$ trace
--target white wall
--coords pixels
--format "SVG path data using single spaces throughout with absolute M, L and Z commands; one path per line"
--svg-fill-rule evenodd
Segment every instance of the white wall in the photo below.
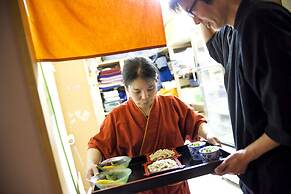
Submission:
M 283 6 L 285 6 L 290 12 L 291 10 L 291 0 L 282 0 L 282 2 Z
M 99 115 L 95 115 L 92 98 L 90 94 L 90 90 L 88 82 L 84 60 L 73 60 L 71 61 L 56 62 L 52 63 L 55 70 L 54 75 L 55 77 L 56 87 L 59 97 L 61 109 L 63 113 L 64 119 L 64 123 L 68 134 L 73 135 L 75 139 L 75 143 L 71 145 L 72 152 L 77 170 L 81 174 L 84 185 L 85 183 L 85 188 L 88 189 L 89 185 L 85 178 L 86 164 L 87 163 L 86 158 L 88 146 L 88 142 L 91 137 L 98 133 L 101 122 L 103 122 L 104 116 L 103 110 L 99 111 Z
M 17 0 L 2 0 L 0 3 L 0 62 L 1 66 L 0 75 L 0 134 L 0 193 L 11 194 L 57 194 L 62 193 L 51 151 L 38 99 L 38 95 L 36 91 L 36 85 L 32 69 L 32 62 L 29 55 L 17 4 Z

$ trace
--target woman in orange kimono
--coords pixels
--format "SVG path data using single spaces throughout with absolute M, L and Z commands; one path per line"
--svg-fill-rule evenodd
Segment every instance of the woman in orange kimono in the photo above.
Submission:
M 150 60 L 142 57 L 138 57 L 126 61 L 123 70 L 123 78 L 126 89 L 130 97 L 128 101 L 115 108 L 108 114 L 103 123 L 98 134 L 91 138 L 88 144 L 89 147 L 87 156 L 88 168 L 88 174 L 92 175 L 92 167 L 99 163 L 103 159 L 111 158 L 115 156 L 126 155 L 132 157 L 152 153 L 161 148 L 170 148 L 182 146 L 186 139 L 193 140 L 200 136 L 204 138 L 211 143 L 220 143 L 218 139 L 210 135 L 206 130 L 205 124 L 206 120 L 202 115 L 197 113 L 177 98 L 173 96 L 157 96 L 157 91 L 158 71 Z M 139 193 L 148 194 L 185 194 L 190 193 L 187 180 L 179 183 L 157 188 Z

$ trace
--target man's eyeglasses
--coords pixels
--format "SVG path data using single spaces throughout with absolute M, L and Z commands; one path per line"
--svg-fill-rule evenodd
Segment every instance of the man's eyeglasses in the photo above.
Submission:
M 193 14 L 193 10 L 197 2 L 197 0 L 193 0 L 192 4 L 190 8 L 186 10 L 187 14 L 191 17 L 195 17 L 194 12 Z

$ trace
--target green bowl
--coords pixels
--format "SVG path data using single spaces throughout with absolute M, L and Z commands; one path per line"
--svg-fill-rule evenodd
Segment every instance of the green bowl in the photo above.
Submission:
M 132 172 L 132 170 L 128 168 L 115 168 L 101 173 L 96 175 L 93 177 L 92 178 L 95 184 L 99 189 L 103 189 L 113 187 L 119 186 L 127 183 L 129 177 Z
M 115 157 L 107 159 L 101 162 L 97 167 L 99 169 L 103 171 L 107 171 L 112 169 L 121 168 L 126 168 L 128 167 L 131 160 L 131 158 L 127 156 L 117 156 L 119 157 Z

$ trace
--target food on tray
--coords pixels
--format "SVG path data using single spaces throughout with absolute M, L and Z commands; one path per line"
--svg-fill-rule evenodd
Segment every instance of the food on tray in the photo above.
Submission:
M 196 141 L 191 143 L 190 142 L 189 146 L 194 147 L 200 147 L 205 145 L 206 143 L 207 142 L 200 141 Z
M 148 164 L 148 169 L 150 173 L 153 173 L 162 171 L 171 169 L 179 167 L 178 166 L 178 165 L 176 161 L 172 159 L 160 159 L 162 160 L 158 160 L 149 165 Z
M 202 158 L 199 152 L 199 148 L 200 149 L 206 145 L 206 142 L 202 141 L 198 141 L 188 144 L 188 148 L 193 159 L 194 160 L 202 160 Z
M 107 159 L 101 162 L 98 166 L 98 168 L 104 171 L 105 170 L 107 170 L 115 168 L 127 168 L 131 160 L 131 158 L 127 156 L 117 156 L 119 157 L 115 157 Z
M 110 184 L 114 183 L 114 180 L 102 179 L 98 180 L 95 182 L 98 184 L 102 184 L 102 185 L 106 184 Z
M 172 150 L 168 149 L 160 149 L 158 150 L 152 154 L 149 155 L 149 157 L 151 161 L 155 161 L 157 160 L 169 158 L 174 157 L 176 153 Z
M 199 152 L 201 155 L 203 160 L 205 161 L 218 160 L 220 156 L 221 152 L 220 153 L 220 148 L 217 146 L 208 146 L 201 148 L 199 151 Z
M 201 149 L 201 153 L 209 153 L 214 152 L 220 149 L 216 146 L 208 146 L 203 149 Z
M 89 181 L 96 185 L 99 189 L 102 189 L 117 186 L 121 185 L 126 184 L 131 173 L 132 172 L 131 169 L 127 168 L 117 168 L 113 169 L 103 172 L 100 173 L 91 178 Z

